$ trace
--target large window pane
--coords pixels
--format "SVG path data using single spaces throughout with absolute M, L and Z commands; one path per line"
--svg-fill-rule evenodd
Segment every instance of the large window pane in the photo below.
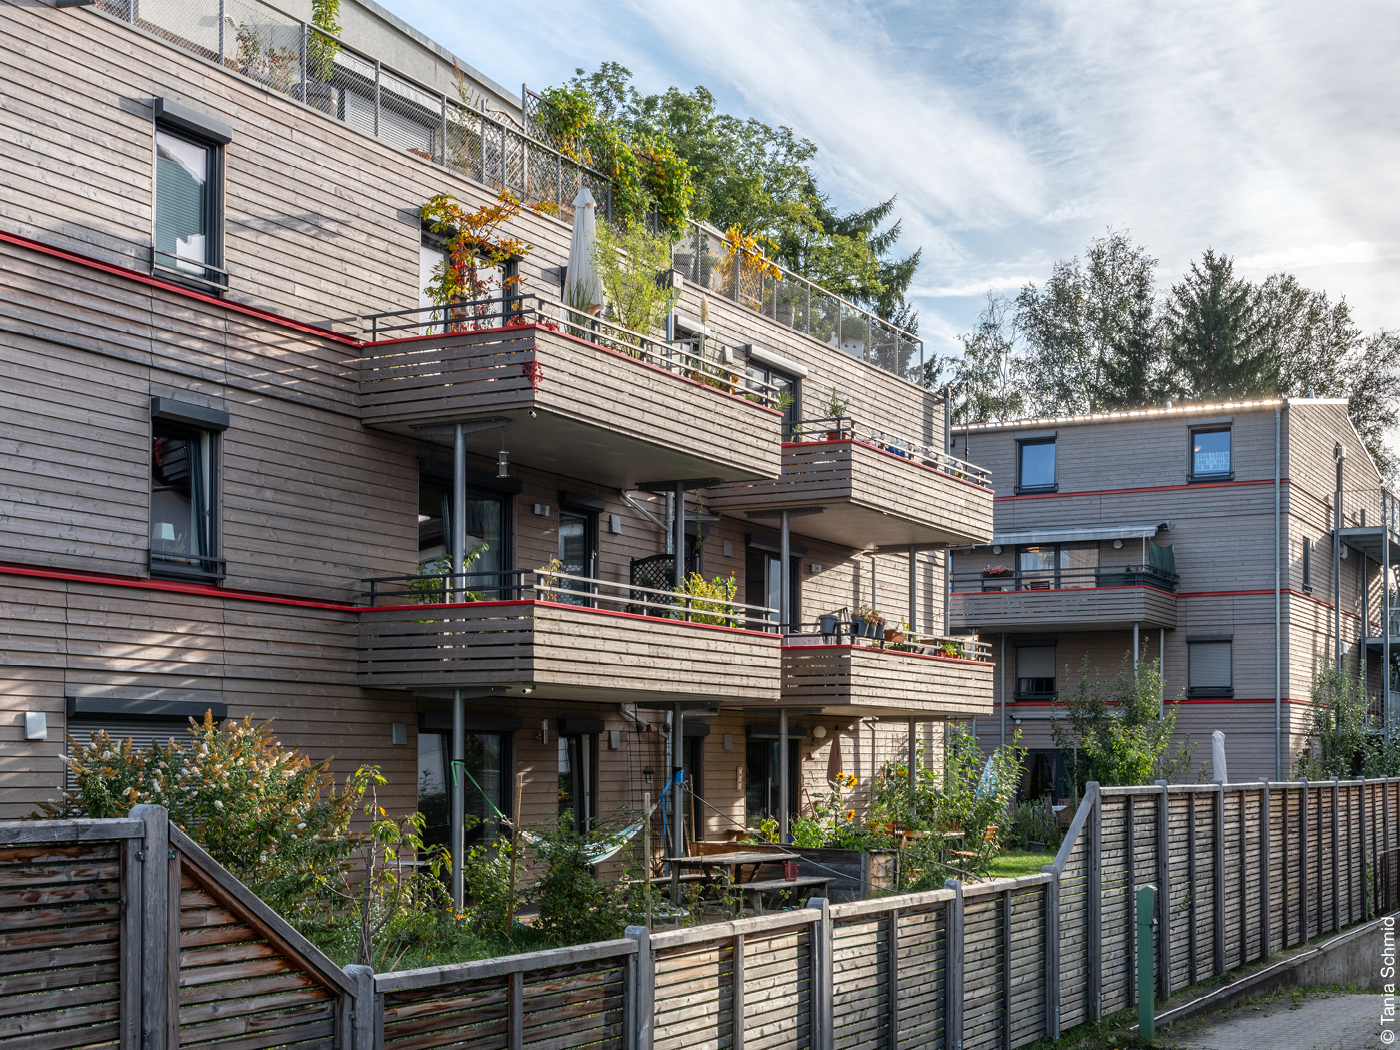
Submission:
M 1021 548 L 1018 555 L 1018 567 L 1020 574 L 1021 588 L 1026 589 L 1050 589 L 1055 586 L 1056 552 L 1054 545 L 1035 545 Z
M 150 550 L 161 562 L 201 569 L 209 567 L 200 559 L 212 557 L 212 524 L 210 512 L 210 465 L 212 438 L 210 434 L 174 427 L 158 421 L 153 424 L 151 466 Z
M 471 573 L 497 573 L 508 568 L 505 562 L 505 502 L 498 498 L 469 495 L 466 501 L 466 526 L 465 571 Z M 450 491 L 426 481 L 420 483 L 420 498 L 418 514 L 420 571 L 430 573 L 446 572 L 450 568 L 452 528 L 452 497 Z M 504 596 L 500 589 L 508 581 L 494 575 L 469 577 L 469 588 L 485 600 Z
M 1019 487 L 1024 489 L 1053 488 L 1056 482 L 1056 445 L 1054 441 L 1042 441 L 1040 442 L 1025 442 L 1019 445 Z
M 1232 688 L 1232 641 L 1214 641 L 1210 642 L 1194 642 L 1188 644 L 1188 691 L 1196 695 L 1228 695 Z
M 503 810 L 506 748 L 506 735 L 499 733 L 467 733 L 465 739 L 465 756 L 464 794 L 466 823 L 465 840 L 468 845 L 484 841 L 494 841 L 504 833 L 497 810 Z M 450 783 L 450 737 L 443 733 L 421 731 L 418 735 L 418 807 L 425 817 L 424 841 L 430 845 L 447 845 L 450 808 L 448 788 Z
M 205 264 L 209 263 L 209 187 L 212 171 L 213 149 L 162 131 L 157 131 L 156 207 L 155 212 L 156 263 L 198 276 L 205 277 Z
M 1226 474 L 1231 472 L 1231 431 L 1227 429 L 1219 430 L 1193 432 L 1192 451 L 1192 471 L 1195 476 Z
M 1095 542 L 1061 544 L 1059 552 L 1059 564 L 1061 569 L 1060 588 L 1092 588 L 1096 586 L 1095 570 L 1099 567 L 1099 544 Z
M 1016 673 L 1017 679 L 1016 694 L 1018 699 L 1054 698 L 1056 691 L 1056 646 L 1021 646 L 1016 648 Z

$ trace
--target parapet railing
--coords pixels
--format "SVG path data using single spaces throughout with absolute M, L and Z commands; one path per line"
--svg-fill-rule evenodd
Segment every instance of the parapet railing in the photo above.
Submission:
M 816 622 L 794 625 L 794 631 L 783 640 L 786 647 L 798 647 L 816 645 L 849 644 L 964 660 L 983 662 L 992 660 L 992 644 L 976 637 L 966 636 L 925 635 L 889 628 L 883 622 L 875 629 L 867 627 L 865 622 L 836 613 L 823 616 Z M 893 637 L 886 641 L 886 629 L 892 631 Z
M 486 331 L 517 325 L 537 324 L 551 331 L 577 338 L 772 409 L 777 406 L 779 390 L 771 384 L 751 377 L 731 363 L 738 355 L 731 349 L 709 338 L 702 343 L 667 342 L 622 326 L 600 315 L 590 314 L 563 303 L 549 302 L 532 293 L 504 295 L 379 313 L 343 319 L 371 342 L 412 337 Z
M 611 215 L 610 179 L 527 135 L 508 114 L 489 115 L 482 97 L 472 104 L 462 79 L 455 98 L 391 67 L 382 60 L 349 45 L 336 36 L 258 0 L 182 0 L 178 3 L 146 0 L 97 0 L 97 10 L 144 30 L 173 45 L 304 104 L 327 116 L 494 189 L 510 193 L 527 204 L 570 219 L 574 194 L 586 185 L 599 203 L 600 214 Z
M 991 488 L 991 471 L 951 455 L 935 447 L 915 442 L 908 438 L 867 424 L 860 424 L 853 418 L 845 415 L 800 420 L 788 425 L 785 437 L 786 443 L 795 444 L 834 441 L 857 441 L 893 455 L 985 488 Z
M 953 572 L 950 578 L 952 591 L 956 593 L 1092 589 L 1105 587 L 1148 586 L 1174 593 L 1180 580 L 1178 575 L 1150 565 L 1124 565 L 1058 569 L 1016 569 L 1010 566 L 990 566 L 980 571 Z
M 497 571 L 422 573 L 410 576 L 378 577 L 360 580 L 367 587 L 360 595 L 372 608 L 385 606 L 458 604 L 488 601 L 536 600 L 681 620 L 687 622 L 776 632 L 776 609 L 694 594 L 543 569 L 532 570 L 514 569 Z

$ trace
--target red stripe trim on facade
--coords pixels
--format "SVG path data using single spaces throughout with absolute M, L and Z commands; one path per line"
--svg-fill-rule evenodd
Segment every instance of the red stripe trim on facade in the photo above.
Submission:
M 43 568 L 0 562 L 0 574 L 52 579 L 221 598 L 350 612 L 360 612 L 364 607 L 347 603 L 311 600 L 265 593 L 234 590 L 207 585 L 94 572 Z
M 1275 702 L 1273 697 L 1266 698 L 1186 698 L 1168 699 L 1165 703 L 1174 705 L 1189 704 L 1271 704 Z M 1047 709 L 1058 705 L 1048 701 L 1015 701 L 1005 704 L 1009 712 L 1014 708 L 1026 708 Z M 1283 697 L 1281 703 L 1305 706 L 1313 706 L 1313 701 Z M 999 701 L 993 701 L 998 713 L 1002 705 Z
M 68 262 L 134 281 L 138 283 L 266 321 L 270 323 L 351 346 L 361 346 L 360 341 L 348 336 L 291 319 L 272 312 L 192 290 L 128 268 L 101 262 L 86 256 L 52 247 L 17 234 L 0 231 L 0 241 L 39 252 Z
M 1268 479 L 1224 482 L 1208 482 L 1148 487 L 1031 494 L 1001 496 L 995 497 L 997 502 L 1016 500 L 1033 500 L 1080 497 L 1095 497 L 1107 495 L 1146 493 L 1186 490 L 1214 489 L 1273 484 L 1273 478 Z M 1287 477 L 1280 479 L 1282 483 L 1290 483 Z

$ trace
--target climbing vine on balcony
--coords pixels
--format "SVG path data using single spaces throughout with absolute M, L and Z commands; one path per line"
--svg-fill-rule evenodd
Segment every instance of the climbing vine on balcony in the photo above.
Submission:
M 462 301 L 477 301 L 519 290 L 522 279 L 517 275 L 505 276 L 507 263 L 525 257 L 534 247 L 505 232 L 505 227 L 525 209 L 522 202 L 503 191 L 494 203 L 482 205 L 474 210 L 468 208 L 450 194 L 440 194 L 429 199 L 421 208 L 421 215 L 431 231 L 445 238 L 446 259 L 435 268 L 431 280 L 422 292 L 436 305 L 446 305 Z M 483 315 L 493 312 L 482 305 L 476 309 Z
M 542 92 L 540 109 L 533 119 L 535 132 L 567 157 L 602 171 L 610 179 L 614 216 L 627 225 L 646 219 L 654 208 L 659 226 L 673 235 L 680 235 L 694 195 L 690 166 L 678 155 L 669 140 L 645 133 L 625 139 L 613 124 L 598 117 L 592 96 L 580 87 L 554 87 Z

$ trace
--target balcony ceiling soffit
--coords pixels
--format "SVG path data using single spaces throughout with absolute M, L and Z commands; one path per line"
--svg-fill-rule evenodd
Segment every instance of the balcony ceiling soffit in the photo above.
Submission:
M 1098 540 L 1151 538 L 1161 531 L 1170 531 L 1170 521 L 1159 520 L 1154 522 L 1114 523 L 1093 525 L 1056 526 L 1000 531 L 995 531 L 991 541 L 993 545 L 1011 546 L 1044 543 L 1093 541 Z

